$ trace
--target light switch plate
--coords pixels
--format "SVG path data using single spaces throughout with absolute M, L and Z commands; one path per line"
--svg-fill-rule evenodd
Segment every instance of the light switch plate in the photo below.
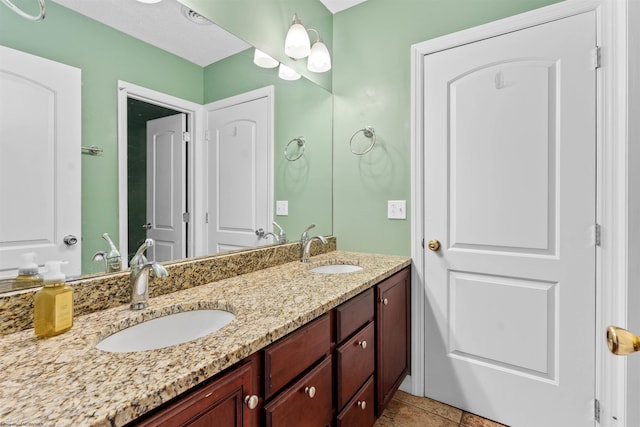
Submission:
M 388 200 L 388 219 L 406 219 L 406 200 Z
M 288 216 L 288 201 L 276 201 L 276 215 L 283 216 Z

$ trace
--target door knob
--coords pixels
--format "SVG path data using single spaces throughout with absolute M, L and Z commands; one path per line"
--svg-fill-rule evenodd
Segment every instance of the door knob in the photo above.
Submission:
M 609 350 L 614 354 L 619 355 L 627 355 L 640 350 L 640 337 L 622 328 L 614 326 L 609 326 L 607 329 L 607 342 Z
M 78 241 L 77 237 L 74 235 L 70 235 L 72 234 L 68 235 L 63 238 L 63 242 L 69 247 L 75 245 Z
M 143 228 L 147 230 L 151 229 L 152 227 L 151 223 L 149 222 L 150 223 L 143 224 L 142 227 Z
M 440 250 L 441 246 L 440 242 L 437 240 L 430 240 L 428 243 L 428 248 L 432 251 L 436 252 Z

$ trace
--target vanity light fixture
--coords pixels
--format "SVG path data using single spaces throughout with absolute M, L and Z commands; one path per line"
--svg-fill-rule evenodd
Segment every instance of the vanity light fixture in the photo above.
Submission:
M 289 67 L 283 64 L 280 64 L 279 69 L 278 75 L 281 79 L 286 80 L 298 80 L 301 76 L 301 75 Z
M 309 56 L 307 60 L 307 66 L 308 70 L 316 73 L 325 72 L 331 69 L 331 58 L 328 50 L 326 46 L 321 39 L 318 32 L 310 29 L 310 31 L 315 31 L 317 36 L 316 39 L 311 48 Z
M 294 59 L 301 59 L 307 57 L 310 52 L 310 40 L 307 31 L 298 18 L 296 13 L 294 14 L 292 23 L 286 35 L 284 51 L 287 56 Z
M 276 60 L 262 51 L 256 48 L 254 52 L 254 58 L 253 62 L 260 67 L 265 68 L 274 68 L 279 65 L 279 61 Z
M 147 4 L 153 4 L 161 2 L 163 0 L 136 0 L 139 2 Z

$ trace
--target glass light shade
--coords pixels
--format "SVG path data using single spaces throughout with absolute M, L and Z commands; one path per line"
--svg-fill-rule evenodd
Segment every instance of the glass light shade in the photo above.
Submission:
M 254 55 L 254 63 L 260 67 L 265 68 L 274 68 L 279 65 L 279 62 L 260 50 L 255 48 Z
M 331 58 L 328 50 L 326 46 L 322 41 L 318 40 L 313 45 L 311 48 L 310 54 L 308 58 L 307 67 L 309 71 L 320 73 L 321 72 L 325 72 L 331 69 Z
M 288 31 L 285 40 L 285 46 L 284 50 L 286 55 L 295 59 L 299 59 L 307 57 L 310 52 L 310 40 L 306 29 L 299 23 L 294 23 Z
M 301 76 L 301 75 L 289 67 L 283 64 L 281 64 L 280 63 L 278 76 L 282 79 L 285 80 L 298 80 Z

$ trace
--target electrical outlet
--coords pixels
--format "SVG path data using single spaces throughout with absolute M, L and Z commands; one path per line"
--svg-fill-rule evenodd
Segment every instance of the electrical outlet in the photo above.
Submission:
M 388 200 L 388 219 L 406 219 L 406 200 Z
M 288 201 L 276 201 L 276 215 L 281 216 L 288 216 Z

